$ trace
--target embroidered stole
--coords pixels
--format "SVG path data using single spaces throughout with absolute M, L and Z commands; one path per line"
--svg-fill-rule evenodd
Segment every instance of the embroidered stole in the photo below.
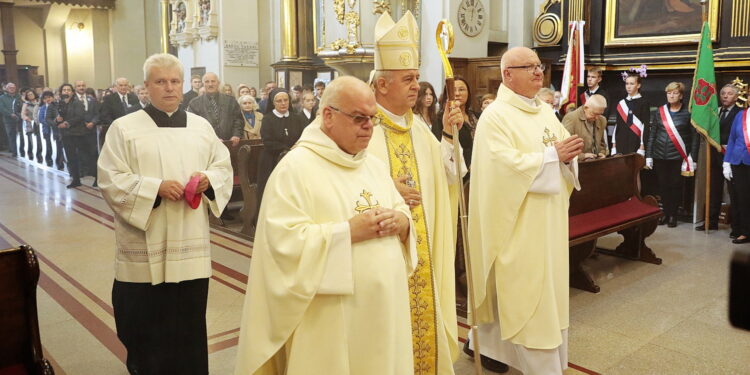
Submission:
M 421 204 L 415 207 L 411 208 L 412 218 L 416 236 L 418 262 L 415 270 L 409 279 L 409 287 L 414 363 L 414 375 L 437 374 L 437 356 L 438 358 L 436 297 L 428 229 L 424 213 L 424 208 Z M 383 129 L 387 147 L 391 178 L 407 177 L 407 185 L 422 192 L 417 161 L 412 140 L 411 127 L 413 123 L 413 114 L 410 110 L 405 116 L 407 121 L 407 127 L 405 128 L 391 121 L 386 114 L 378 110 L 377 117 Z
M 667 133 L 675 147 L 683 159 L 681 170 L 681 174 L 684 176 L 693 176 L 694 174 L 692 156 L 688 155 L 687 149 L 683 140 L 675 126 L 667 105 L 665 104 L 659 108 L 660 117 Z

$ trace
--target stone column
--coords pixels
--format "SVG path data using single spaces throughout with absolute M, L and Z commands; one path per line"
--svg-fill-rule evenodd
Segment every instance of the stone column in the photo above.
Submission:
M 17 55 L 18 51 L 15 45 L 15 36 L 13 18 L 13 3 L 0 2 L 0 24 L 2 25 L 3 43 L 3 47 L 2 51 L 5 59 L 6 81 L 15 83 L 17 85 L 19 84 L 17 66 Z

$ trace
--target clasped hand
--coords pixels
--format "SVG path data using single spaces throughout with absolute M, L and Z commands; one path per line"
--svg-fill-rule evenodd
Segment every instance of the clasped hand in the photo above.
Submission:
M 172 180 L 165 180 L 161 182 L 158 192 L 158 195 L 164 199 L 175 201 L 182 199 L 184 194 L 184 186 L 180 182 Z M 206 175 L 200 172 L 196 172 L 191 175 L 191 179 L 200 174 L 200 179 L 195 194 L 202 194 L 210 187 L 210 183 Z
M 408 178 L 407 176 L 404 176 L 393 179 L 397 190 L 404 200 L 409 207 L 413 208 L 417 206 L 421 203 L 421 196 L 420 192 L 416 189 L 407 185 L 406 182 Z
M 568 163 L 577 156 L 582 153 L 583 148 L 584 144 L 583 139 L 576 135 L 573 135 L 560 142 L 555 142 L 554 146 L 556 149 L 559 161 L 561 162 Z
M 352 217 L 349 221 L 351 240 L 352 244 L 372 239 L 397 235 L 402 242 L 405 241 L 408 235 L 409 223 L 408 217 L 401 212 L 392 209 L 382 208 L 378 207 Z

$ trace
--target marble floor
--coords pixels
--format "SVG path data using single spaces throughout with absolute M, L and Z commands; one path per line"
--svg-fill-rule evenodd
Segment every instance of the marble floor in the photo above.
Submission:
M 676 229 L 661 227 L 646 241 L 663 260 L 663 265 L 646 264 L 600 255 L 587 261 L 586 268 L 593 273 L 602 290 L 597 295 L 571 288 L 570 367 L 565 374 L 750 374 L 750 333 L 732 328 L 727 321 L 728 268 L 732 251 L 748 245 L 731 245 L 726 227 L 708 235 L 693 230 L 691 224 L 681 223 Z M 66 190 L 67 174 L 24 159 L 15 159 L 1 153 L 0 160 L 0 248 L 26 243 L 35 248 L 40 260 L 41 275 L 37 292 L 41 335 L 46 357 L 52 361 L 57 374 L 127 374 L 124 365 L 125 351 L 116 336 L 110 295 L 113 278 L 114 240 L 112 214 L 96 189 L 90 187 L 91 177 L 83 179 L 84 187 Z M 232 374 L 238 338 L 239 322 L 252 250 L 249 242 L 220 227 L 212 227 L 214 275 L 211 280 L 207 316 L 211 374 Z M 455 366 L 457 375 L 474 374 L 469 356 L 463 355 Z M 612 247 L 618 243 L 614 236 L 600 240 L 600 246 Z M 459 328 L 465 338 L 465 327 Z

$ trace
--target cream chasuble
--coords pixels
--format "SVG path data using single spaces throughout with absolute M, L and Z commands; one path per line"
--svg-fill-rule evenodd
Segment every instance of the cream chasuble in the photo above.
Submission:
M 553 354 L 545 358 L 556 363 L 557 370 L 566 367 L 565 338 L 569 324 L 568 217 L 569 197 L 574 187 L 578 188 L 576 159 L 568 165 L 558 162 L 554 143 L 570 136 L 549 106 L 541 104 L 538 99 L 528 102 L 502 84 L 497 99 L 486 109 L 478 123 L 473 154 L 468 229 L 475 286 L 474 297 L 478 304 L 478 323 L 500 323 L 495 332 L 496 337 L 481 337 L 479 341 L 493 340 L 518 346 L 516 356 L 532 362 L 535 355 Z M 512 357 L 496 358 L 522 370 L 525 366 L 514 362 Z
M 415 233 L 411 232 L 408 245 L 402 244 L 396 236 L 382 238 L 351 244 L 348 219 L 376 207 L 394 208 L 410 216 L 409 210 L 390 179 L 386 165 L 364 151 L 354 156 L 345 153 L 321 130 L 319 118 L 305 129 L 297 145 L 277 165 L 267 184 L 260 213 L 243 314 L 235 374 L 307 375 L 311 374 L 352 375 L 395 375 L 412 374 L 413 367 L 407 279 L 416 264 Z
M 409 280 L 414 358 L 414 375 L 437 374 L 453 374 L 453 363 L 458 357 L 458 342 L 455 297 L 455 237 L 457 225 L 457 192 L 455 185 L 450 188 L 445 175 L 450 172 L 443 162 L 443 150 L 426 125 L 409 111 L 406 116 L 406 126 L 399 125 L 391 119 L 389 115 L 380 107 L 377 115 L 379 124 L 375 128 L 367 151 L 389 164 L 391 179 L 406 176 L 410 185 L 420 191 L 422 204 L 412 209 L 412 224 L 416 232 L 418 262 L 416 270 Z
M 115 214 L 115 231 L 117 246 L 115 279 L 124 282 L 148 282 L 155 284 L 211 277 L 210 240 L 207 206 L 217 218 L 228 202 L 232 189 L 232 169 L 228 150 L 216 136 L 214 130 L 206 120 L 196 115 L 187 112 L 187 127 L 158 127 L 145 111 L 138 111 L 116 120 L 110 127 L 98 161 L 98 182 L 104 198 Z M 153 207 L 162 180 L 176 180 L 185 186 L 194 172 L 202 172 L 208 177 L 216 198 L 212 201 L 203 194 L 202 205 L 192 210 L 184 200 L 174 201 L 163 199 L 157 208 Z

